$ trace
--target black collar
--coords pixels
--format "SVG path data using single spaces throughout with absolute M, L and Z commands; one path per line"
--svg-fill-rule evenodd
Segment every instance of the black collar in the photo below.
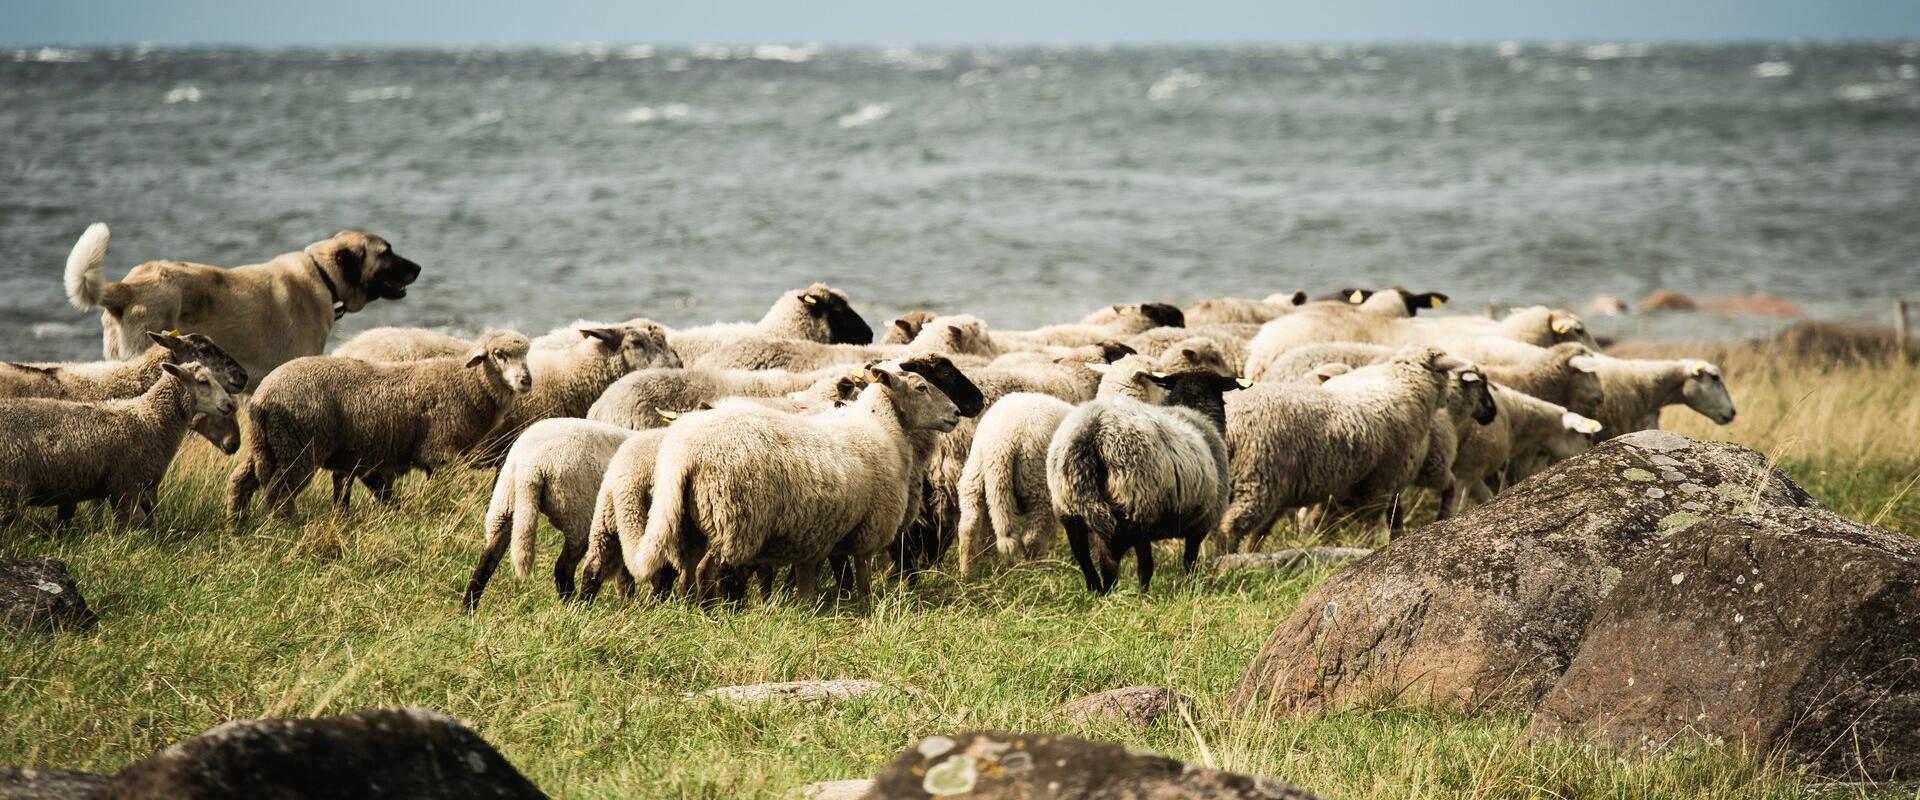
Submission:
M 310 263 L 328 291 L 334 320 L 340 320 L 347 312 L 344 303 L 341 299 L 336 283 L 317 259 L 309 256 Z

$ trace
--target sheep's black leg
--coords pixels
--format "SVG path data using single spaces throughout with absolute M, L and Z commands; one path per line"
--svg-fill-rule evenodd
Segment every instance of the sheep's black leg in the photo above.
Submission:
M 1083 518 L 1076 516 L 1068 516 L 1061 519 L 1074 557 L 1082 572 L 1088 590 L 1097 593 L 1102 591 L 1099 576 L 1094 565 L 1091 554 L 1088 528 Z
M 1200 530 L 1187 536 L 1184 541 L 1184 545 L 1182 562 L 1184 572 L 1190 575 L 1194 571 L 1199 553 L 1206 534 L 1206 530 Z
M 569 539 L 563 543 L 562 550 L 555 561 L 554 572 L 555 585 L 559 596 L 563 601 L 571 600 L 575 593 L 575 573 L 579 563 L 585 554 L 586 545 L 584 541 L 577 542 Z
M 1142 593 L 1146 593 L 1149 587 L 1154 570 L 1154 564 L 1152 550 L 1152 541 L 1144 536 L 1137 539 L 1133 549 L 1136 557 L 1136 567 Z
M 491 531 L 487 545 L 465 591 L 463 599 L 463 607 L 468 613 L 476 609 L 485 588 L 508 547 L 511 532 L 509 524 L 499 524 Z
M 77 503 L 60 503 L 57 509 L 57 522 L 59 527 L 64 528 L 70 525 L 75 515 L 77 508 Z

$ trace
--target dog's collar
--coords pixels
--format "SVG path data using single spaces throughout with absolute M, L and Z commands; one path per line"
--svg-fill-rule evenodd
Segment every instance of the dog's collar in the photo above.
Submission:
M 309 255 L 308 259 L 314 270 L 329 292 L 331 307 L 333 311 L 333 319 L 337 321 L 347 313 L 344 302 L 341 298 L 335 282 L 318 260 Z

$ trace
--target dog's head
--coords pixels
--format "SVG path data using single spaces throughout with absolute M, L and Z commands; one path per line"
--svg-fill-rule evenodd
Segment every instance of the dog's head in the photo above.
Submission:
M 346 312 L 357 312 L 373 300 L 405 298 L 409 285 L 416 280 L 421 270 L 419 265 L 393 252 L 388 242 L 382 237 L 354 230 L 344 230 L 328 239 L 309 245 L 307 252 L 334 281 L 339 300 Z

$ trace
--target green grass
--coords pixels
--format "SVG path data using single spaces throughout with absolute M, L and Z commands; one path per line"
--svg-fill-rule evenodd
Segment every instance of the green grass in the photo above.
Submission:
M 230 534 L 219 523 L 225 464 L 195 441 L 165 488 L 156 531 L 113 535 L 95 514 L 67 533 L 50 532 L 45 511 L 2 531 L 8 552 L 57 556 L 69 561 L 102 621 L 94 631 L 0 639 L 0 764 L 111 771 L 226 719 L 337 713 L 370 706 L 423 705 L 466 720 L 547 791 L 563 797 L 782 796 L 816 780 L 861 777 L 919 736 L 979 727 L 1059 731 L 1127 742 L 1215 766 L 1272 774 L 1335 798 L 1798 797 L 1817 789 L 1786 769 L 1723 749 L 1687 750 L 1635 761 L 1581 746 L 1521 747 L 1519 716 L 1464 717 L 1411 708 L 1360 709 L 1316 720 L 1235 720 L 1225 705 L 1241 671 L 1275 626 L 1325 573 L 1184 579 L 1169 568 L 1143 597 L 1128 574 L 1116 596 L 1091 598 L 1066 559 L 999 568 L 971 587 L 936 573 L 911 591 L 889 581 L 867 607 L 812 611 L 786 600 L 718 610 L 605 597 L 593 607 L 560 606 L 546 574 L 524 582 L 500 572 L 477 615 L 459 614 L 459 595 L 478 551 L 486 474 L 456 470 L 406 485 L 396 506 L 333 515 L 310 490 L 298 528 L 264 525 Z M 1193 717 L 1147 731 L 1078 727 L 1049 717 L 1053 706 L 1084 693 L 1139 683 L 1167 685 L 1195 698 Z M 1900 492 L 1920 464 L 1828 472 L 1789 462 L 1809 488 L 1847 513 L 1920 529 L 1920 502 Z M 874 678 L 895 689 L 829 706 L 777 705 L 742 710 L 682 696 L 712 687 L 760 680 Z M 1867 796 L 1861 788 L 1827 787 L 1822 795 Z M 554 533 L 544 528 L 544 556 L 551 556 Z

